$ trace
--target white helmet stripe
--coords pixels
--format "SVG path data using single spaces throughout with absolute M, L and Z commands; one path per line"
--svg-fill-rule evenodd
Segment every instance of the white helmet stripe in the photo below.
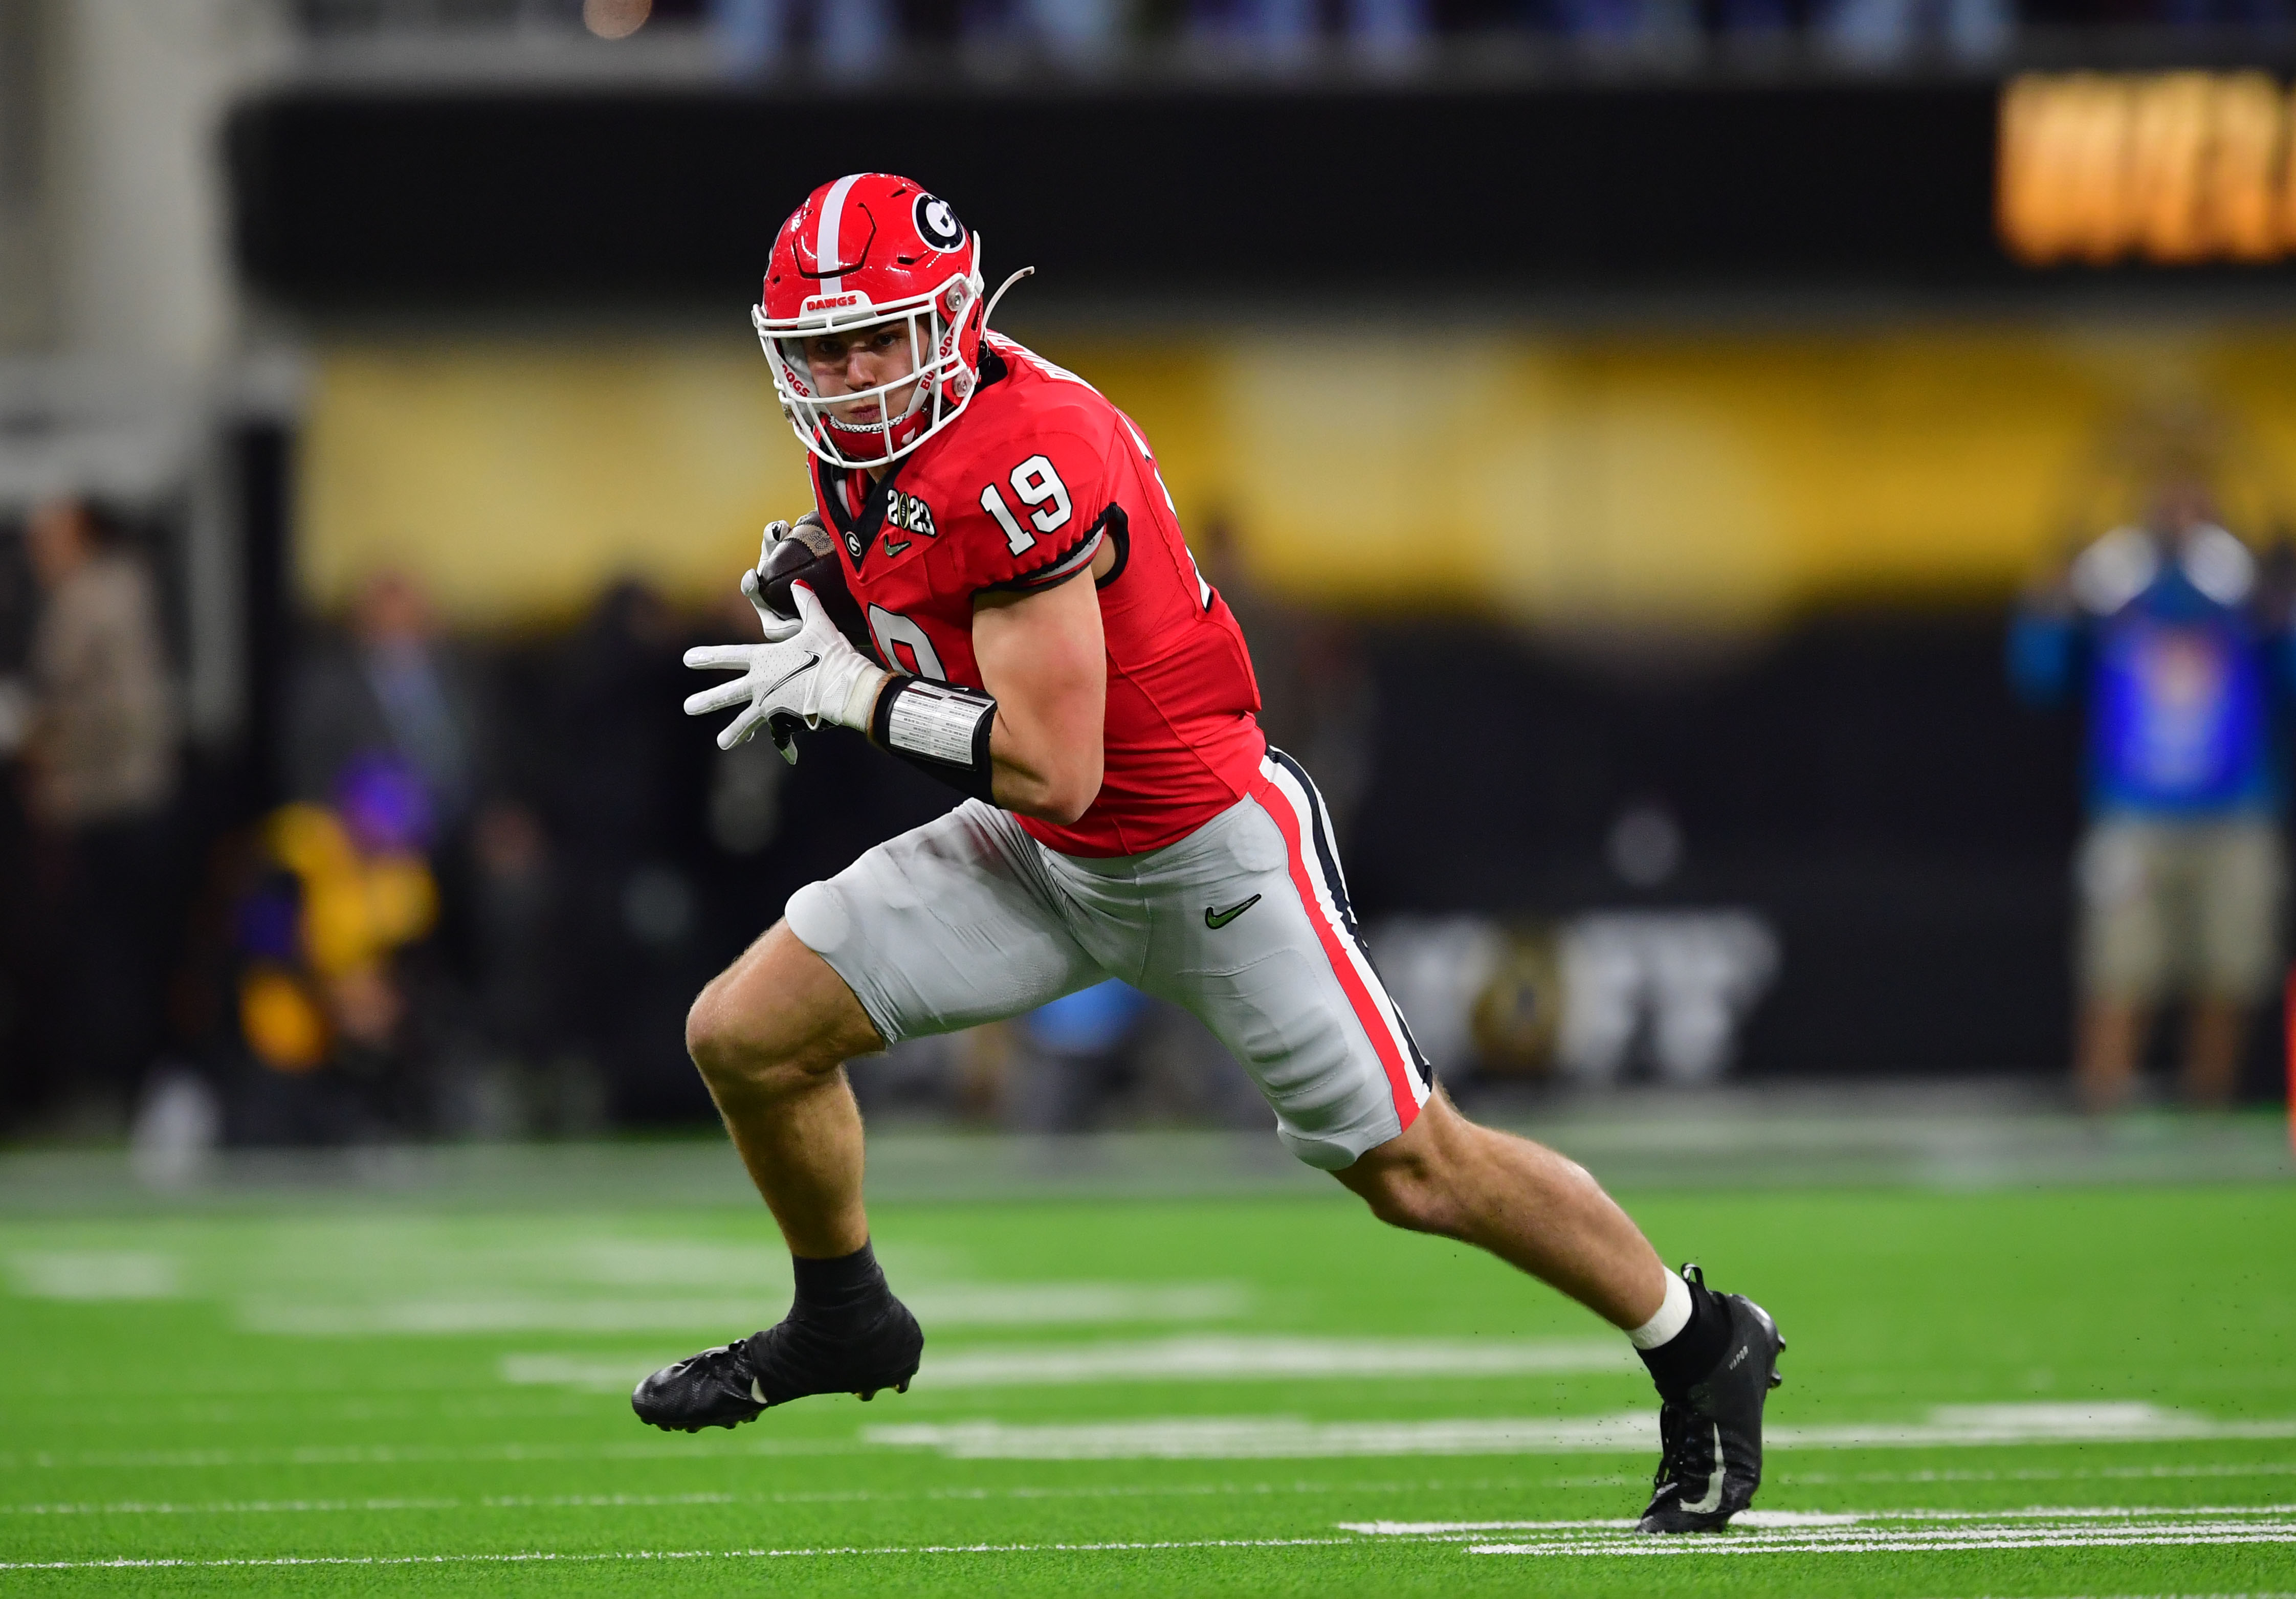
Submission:
M 847 196 L 862 174 L 851 174 L 834 181 L 824 200 L 817 234 L 816 267 L 823 275 L 818 291 L 823 294 L 841 293 L 841 279 L 838 272 L 846 265 L 840 252 L 839 238 Z

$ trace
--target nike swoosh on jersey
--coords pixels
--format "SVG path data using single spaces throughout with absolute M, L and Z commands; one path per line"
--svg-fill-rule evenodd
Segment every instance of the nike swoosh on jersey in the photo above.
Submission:
M 1206 908 L 1204 920 L 1207 928 L 1217 931 L 1227 925 L 1260 900 L 1263 895 L 1255 894 L 1245 900 L 1224 911 L 1216 912 L 1210 907 Z
M 1714 1464 L 1707 1492 L 1699 1501 L 1682 1504 L 1680 1508 L 1686 1513 L 1704 1514 L 1712 1513 L 1719 1508 L 1722 1499 L 1726 1466 L 1718 1424 L 1712 1430 L 1714 1447 Z
M 883 542 L 884 553 L 890 557 L 898 555 L 910 546 L 912 540 L 904 540 L 895 543 L 889 534 Z

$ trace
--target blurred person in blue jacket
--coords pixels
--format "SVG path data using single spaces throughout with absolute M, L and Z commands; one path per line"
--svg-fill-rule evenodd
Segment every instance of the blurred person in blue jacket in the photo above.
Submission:
M 2160 491 L 2145 524 L 2116 529 L 2081 549 L 2062 573 L 2029 594 L 2013 625 L 2009 654 L 2013 685 L 2031 703 L 2062 703 L 2079 693 L 2087 703 L 2086 833 L 2078 853 L 2079 1016 L 2075 1078 L 2082 1102 L 2094 1111 L 2112 1111 L 2127 1100 L 2159 1004 L 2185 1001 L 2184 1090 L 2193 1103 L 2217 1107 L 2232 1098 L 2251 1014 L 2274 987 L 2285 865 L 2281 827 L 2287 795 L 2275 735 L 2275 701 L 2296 686 L 2296 654 L 2285 605 L 2268 594 L 2255 555 L 2215 520 L 2207 489 L 2183 480 Z
M 1027 1050 L 1013 1107 L 1014 1122 L 1024 1130 L 1034 1132 L 1078 1132 L 1092 1126 L 1096 1111 L 1130 1083 L 1138 1071 L 1137 1047 L 1152 1007 L 1148 996 L 1119 980 L 1110 979 L 1046 1004 L 1021 1020 Z

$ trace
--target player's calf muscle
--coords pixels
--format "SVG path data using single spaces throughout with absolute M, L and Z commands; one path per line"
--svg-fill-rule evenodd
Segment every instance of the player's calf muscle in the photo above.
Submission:
M 1389 1225 L 1474 1244 L 1543 1280 L 1623 1328 L 1642 1324 L 1663 1298 L 1664 1267 L 1634 1224 L 1582 1167 L 1533 1142 L 1476 1125 L 1459 1114 L 1440 1094 L 1431 1098 L 1413 1128 L 1334 1175 Z

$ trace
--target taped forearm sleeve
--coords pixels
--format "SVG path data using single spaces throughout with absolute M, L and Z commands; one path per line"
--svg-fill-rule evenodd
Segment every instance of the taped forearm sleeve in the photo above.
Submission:
M 990 743 L 996 707 L 995 700 L 985 693 L 906 677 L 897 677 L 879 697 L 870 726 L 871 739 L 896 756 L 963 792 L 992 803 L 993 769 Z

